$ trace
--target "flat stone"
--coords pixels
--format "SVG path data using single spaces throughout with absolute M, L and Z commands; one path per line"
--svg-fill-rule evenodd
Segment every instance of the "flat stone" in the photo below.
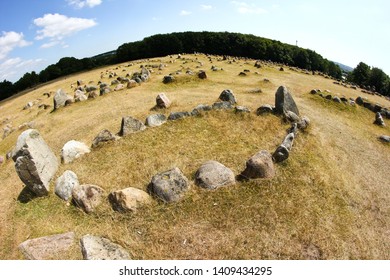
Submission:
M 155 114 L 148 116 L 145 121 L 146 126 L 153 127 L 160 126 L 166 122 L 167 120 L 166 116 L 162 114 Z
M 135 188 L 130 187 L 125 189 L 113 192 L 109 194 L 108 198 L 112 206 L 115 211 L 124 212 L 129 212 L 127 211 L 135 212 L 139 207 L 150 204 L 152 203 L 152 199 L 145 191 Z
M 121 127 L 119 134 L 121 136 L 126 136 L 126 135 L 142 131 L 146 129 L 146 126 L 140 121 L 130 116 L 127 116 L 122 118 Z
M 120 245 L 113 242 L 106 238 L 87 234 L 82 237 L 80 241 L 81 249 L 84 260 L 127 260 L 131 259 L 129 253 Z

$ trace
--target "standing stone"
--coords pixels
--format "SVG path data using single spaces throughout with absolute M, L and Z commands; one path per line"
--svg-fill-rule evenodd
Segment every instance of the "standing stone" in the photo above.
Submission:
M 114 243 L 108 239 L 103 237 L 95 236 L 87 234 L 82 237 L 80 241 L 81 248 L 84 261 L 85 260 L 130 260 L 130 255 L 124 248 L 118 244 Z
M 59 107 L 63 107 L 67 105 L 68 104 L 73 103 L 73 98 L 67 94 L 66 93 L 66 92 L 61 89 L 59 89 L 54 96 L 53 101 L 54 99 L 54 109 L 58 109 Z
M 249 180 L 247 179 L 268 178 L 272 178 L 275 176 L 275 172 L 274 165 L 272 160 L 272 156 L 268 151 L 262 150 L 251 157 L 246 163 L 246 168 L 239 176 L 240 179 Z
M 195 184 L 203 188 L 212 190 L 224 186 L 235 184 L 235 177 L 233 171 L 228 168 L 222 164 L 216 161 L 207 161 L 201 165 L 201 166 L 197 171 L 195 175 Z
M 104 192 L 104 190 L 98 186 L 89 184 L 84 185 L 74 186 L 74 187 L 72 191 L 72 197 L 75 204 L 84 210 L 87 214 L 93 212 L 96 208 L 96 207 L 100 205 L 102 201 L 102 196 Z
M 74 239 L 75 235 L 74 232 L 69 232 L 67 233 L 54 235 L 31 239 L 25 241 L 18 246 L 19 249 L 27 260 L 58 260 L 61 256 L 61 254 L 64 254 L 71 249 L 74 244 Z
M 169 203 L 178 201 L 182 199 L 189 188 L 188 180 L 180 170 L 177 166 L 176 168 L 157 174 L 153 176 L 151 182 L 148 187 L 149 193 L 150 193 L 165 202 Z
M 165 93 L 160 93 L 156 98 L 156 104 L 158 108 L 169 108 L 171 104 L 171 102 L 168 98 Z
M 227 90 L 223 90 L 219 97 L 220 100 L 230 102 L 232 104 L 237 104 L 236 99 L 233 92 L 229 89 L 225 89 Z
M 289 133 L 285 138 L 281 145 L 276 149 L 272 156 L 273 159 L 275 163 L 281 162 L 285 160 L 289 157 L 289 153 L 292 147 L 293 143 L 293 141 L 295 137 L 293 133 Z
M 374 124 L 381 126 L 385 126 L 385 123 L 382 116 L 380 112 L 377 112 L 375 116 L 375 119 Z
M 79 186 L 79 182 L 77 176 L 73 171 L 67 170 L 56 180 L 55 187 L 55 194 L 59 196 L 62 200 L 68 201 L 72 196 L 72 191 L 74 188 Z
M 285 112 L 290 111 L 294 113 L 298 116 L 299 116 L 299 111 L 295 102 L 291 94 L 285 86 L 280 86 L 276 92 L 275 95 L 275 112 L 278 114 L 282 114 Z
M 111 204 L 113 209 L 116 211 L 122 212 L 135 211 L 140 207 L 144 205 L 150 204 L 152 201 L 151 197 L 144 191 L 136 188 L 129 187 L 125 189 L 113 192 L 109 194 L 108 198 Z
M 28 188 L 38 196 L 44 196 L 48 194 L 49 188 L 49 184 L 58 169 L 58 161 L 56 157 L 49 147 L 40 135 L 38 131 L 34 129 L 28 129 L 19 136 L 17 140 L 16 146 L 13 152 L 13 159 L 15 163 L 15 168 L 19 177 Z
M 155 114 L 147 117 L 145 122 L 146 126 L 153 127 L 160 126 L 167 121 L 167 119 L 165 115 L 161 114 Z
M 140 121 L 130 116 L 127 116 L 122 118 L 121 127 L 119 134 L 121 136 L 125 136 L 129 134 L 134 133 L 145 130 L 146 128 L 146 126 Z
M 90 149 L 85 143 L 73 140 L 69 140 L 63 147 L 61 151 L 61 161 L 65 164 L 69 163 L 87 153 L 90 153 Z
M 106 130 L 102 130 L 95 138 L 92 143 L 92 148 L 95 148 L 103 144 L 104 143 L 114 141 L 117 139 L 109 130 L 105 129 Z

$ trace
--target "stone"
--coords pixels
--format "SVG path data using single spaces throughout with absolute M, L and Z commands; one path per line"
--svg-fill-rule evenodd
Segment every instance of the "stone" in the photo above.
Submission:
M 77 80 L 77 86 L 80 86 L 84 84 L 85 83 L 81 80 Z
M 123 247 L 118 244 L 114 243 L 106 238 L 87 234 L 82 237 L 80 241 L 81 249 L 84 260 L 127 260 L 131 259 L 129 254 Z
M 5 160 L 3 156 L 0 156 L 0 165 L 4 163 Z
M 86 87 L 85 88 L 86 92 L 97 91 L 98 89 L 98 87 L 93 85 L 91 85 Z
M 29 189 L 38 196 L 44 196 L 48 195 L 50 182 L 58 168 L 58 160 L 50 148 L 46 143 L 37 130 L 33 129 L 28 129 L 19 135 L 12 157 L 15 163 L 15 168 L 19 177 L 26 186 Z
M 134 212 L 142 206 L 146 205 L 151 204 L 152 200 L 150 196 L 145 191 L 135 188 L 130 187 L 125 189 L 113 192 L 109 194 L 108 198 L 112 206 L 113 210 L 120 212 Z
M 176 120 L 191 116 L 192 115 L 188 112 L 173 112 L 168 116 L 168 120 Z
M 88 95 L 88 99 L 94 99 L 98 97 L 99 96 L 97 92 L 95 91 L 91 91 L 93 92 L 89 92 Z M 104 87 L 103 92 L 105 89 Z
M 230 102 L 231 104 L 235 104 L 237 103 L 233 91 L 229 90 L 231 89 L 226 89 L 224 90 L 223 90 L 219 97 L 220 100 Z
M 198 72 L 198 78 L 201 79 L 207 79 L 207 75 L 205 71 L 202 70 Z
M 73 98 L 67 94 L 66 93 L 66 92 L 61 89 L 59 89 L 56 93 L 53 98 L 54 104 L 54 109 L 58 109 L 58 108 L 66 106 L 68 104 L 73 102 Z
M 165 115 L 161 114 L 154 114 L 149 116 L 148 116 L 145 121 L 145 125 L 151 127 L 161 126 L 163 124 L 167 121 L 167 119 Z
M 359 96 L 360 97 L 357 97 L 355 101 L 357 105 L 363 106 L 364 100 L 363 98 Z
M 114 89 L 114 91 L 119 91 L 124 89 L 126 87 L 122 84 L 118 84 Z
M 262 178 L 273 178 L 275 175 L 275 170 L 272 158 L 272 155 L 268 151 L 262 150 L 251 157 L 246 163 L 246 167 L 244 171 L 239 175 L 239 178 L 244 180 Z
M 317 89 L 313 89 L 309 92 L 314 95 L 315 94 L 319 93 L 320 91 Z
M 130 89 L 128 88 L 133 88 L 138 86 L 138 83 L 134 80 L 133 79 L 131 80 L 127 83 L 127 88 Z
M 94 185 L 90 184 L 87 184 L 83 185 L 76 185 L 72 190 L 72 200 L 76 206 L 80 207 L 82 210 L 88 214 L 94 211 L 101 204 L 104 191 L 101 187 Z
M 197 105 L 192 111 L 191 114 L 195 116 L 200 114 L 201 112 L 210 111 L 212 110 L 212 107 L 208 105 L 207 105 L 199 104 L 201 105 Z
M 92 148 L 95 148 L 103 144 L 104 143 L 114 141 L 118 139 L 108 130 L 106 129 L 99 132 L 99 133 L 95 138 L 92 143 Z
M 70 140 L 65 144 L 61 150 L 61 159 L 62 163 L 66 164 L 71 162 L 85 154 L 90 152 L 90 149 L 85 143 L 73 140 Z
M 83 91 L 79 90 L 76 90 L 74 94 L 74 98 L 75 102 L 81 102 L 87 100 L 88 98 Z
M 72 191 L 74 187 L 79 186 L 79 182 L 77 176 L 73 171 L 67 170 L 59 177 L 58 177 L 55 183 L 55 194 L 65 201 L 67 201 L 72 198 Z
M 374 124 L 381 126 L 386 126 L 384 121 L 380 112 L 377 112 L 375 116 L 375 119 Z
M 333 101 L 337 103 L 341 103 L 341 99 L 337 96 L 335 96 L 334 98 L 333 96 Z
M 189 188 L 188 179 L 184 175 L 179 168 L 176 167 L 170 170 L 157 174 L 153 176 L 151 182 L 148 186 L 148 192 L 157 198 L 167 203 L 170 203 L 178 201 L 182 199 Z
M 293 123 L 294 122 L 298 122 L 300 121 L 300 117 L 293 112 L 291 111 L 288 111 L 284 112 L 283 116 L 286 121 L 289 122 Z
M 27 260 L 58 260 L 61 256 L 65 254 L 74 246 L 75 236 L 74 232 L 67 232 L 69 233 L 59 234 L 31 239 L 25 241 L 18 246 L 19 249 Z
M 384 135 L 382 135 L 378 137 L 379 140 L 386 143 L 390 143 L 390 136 Z
M 274 108 L 273 106 L 268 104 L 265 104 L 261 106 L 256 110 L 256 114 L 258 115 L 262 115 L 269 114 L 274 112 Z
M 33 107 L 34 103 L 30 101 L 30 102 L 27 103 L 23 108 L 23 110 L 25 110 L 29 109 Z
M 164 85 L 165 84 L 171 83 L 175 81 L 175 78 L 171 75 L 166 75 L 168 76 L 164 76 L 163 81 Z
M 156 106 L 159 108 L 169 108 L 171 104 L 171 102 L 168 98 L 165 93 L 161 93 L 157 95 L 156 100 Z
M 250 109 L 244 106 L 236 106 L 235 109 L 235 113 L 250 113 Z
M 201 165 L 199 169 L 195 172 L 195 183 L 196 185 L 206 189 L 213 190 L 221 187 L 235 184 L 235 177 L 233 171 L 228 168 L 222 164 L 216 161 L 207 161 Z
M 288 89 L 284 86 L 280 86 L 276 92 L 275 95 L 275 113 L 278 114 L 282 114 L 288 111 L 290 111 L 294 113 L 298 116 L 299 116 L 299 111 L 297 106 L 291 94 Z
M 297 127 L 302 130 L 305 130 L 310 124 L 310 120 L 307 116 L 303 116 L 305 117 L 302 117 L 300 121 L 297 123 Z
M 374 112 L 374 108 L 375 108 L 374 104 L 371 103 L 367 101 L 363 102 L 363 107 L 369 110 Z
M 213 109 L 216 110 L 226 110 L 231 109 L 233 108 L 232 103 L 231 103 L 227 101 L 222 101 L 220 102 L 215 102 L 212 106 Z
M 289 154 L 293 144 L 293 141 L 295 137 L 293 133 L 289 133 L 285 138 L 281 145 L 276 149 L 272 156 L 273 160 L 277 163 L 281 162 L 285 160 L 289 157 Z
M 126 135 L 142 131 L 146 129 L 146 126 L 140 121 L 130 116 L 127 116 L 122 118 L 121 127 L 119 134 L 121 136 L 126 136 Z
M 332 100 L 332 96 L 333 95 L 329 94 L 325 96 L 325 99 L 330 100 Z
M 107 94 L 111 92 L 111 89 L 108 87 L 104 87 L 106 88 L 101 88 L 100 91 L 100 95 L 102 95 Z M 93 92 L 95 92 L 94 90 Z

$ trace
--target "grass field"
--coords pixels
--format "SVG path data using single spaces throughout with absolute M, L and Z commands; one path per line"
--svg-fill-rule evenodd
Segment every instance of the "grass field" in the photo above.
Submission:
M 24 187 L 15 171 L 13 160 L 8 160 L 0 166 L 0 259 L 23 259 L 17 245 L 28 239 L 71 231 L 79 238 L 85 234 L 103 235 L 126 248 L 134 259 L 390 259 L 390 146 L 377 141 L 379 135 L 390 135 L 390 127 L 379 127 L 373 124 L 374 114 L 366 109 L 338 104 L 309 93 L 313 88 L 332 91 L 332 95 L 351 97 L 361 96 L 390 108 L 390 102 L 384 98 L 334 84 L 332 80 L 319 75 L 309 75 L 286 67 L 284 72 L 279 71 L 279 66 L 264 63 L 261 69 L 254 68 L 255 61 L 239 59 L 227 61 L 199 54 L 158 58 L 112 66 L 68 77 L 46 85 L 20 96 L 0 102 L 0 121 L 5 125 L 10 122 L 16 130 L 0 142 L 0 155 L 4 155 L 13 148 L 20 133 L 18 126 L 31 121 L 60 160 L 60 150 L 66 142 L 73 139 L 91 145 L 93 139 L 103 129 L 119 132 L 122 116 L 132 116 L 143 121 L 151 113 L 158 93 L 165 92 L 173 104 L 169 109 L 159 111 L 165 114 L 176 111 L 189 111 L 199 104 L 213 104 L 224 89 L 231 89 L 237 97 L 238 104 L 249 107 L 253 111 L 245 116 L 228 111 L 211 111 L 198 116 L 175 121 L 128 136 L 99 148 L 69 164 L 62 164 L 52 182 L 50 195 L 23 204 L 16 199 Z M 269 180 L 254 180 L 211 191 L 200 189 L 193 182 L 195 171 L 206 160 L 218 160 L 238 174 L 245 168 L 246 159 L 261 150 L 274 151 L 283 139 L 289 126 L 273 115 L 257 116 L 254 111 L 262 104 L 274 104 L 275 90 L 281 85 L 287 86 L 293 94 L 301 114 L 309 117 L 312 123 L 307 131 L 298 135 L 288 160 L 276 166 L 276 177 Z M 66 170 L 74 170 L 82 184 L 90 183 L 101 186 L 106 193 L 132 186 L 145 190 L 153 175 L 178 166 L 191 182 L 191 190 L 181 202 L 166 204 L 156 201 L 134 213 L 124 214 L 113 211 L 107 199 L 95 212 L 89 215 L 59 199 L 53 192 L 53 182 Z M 22 108 L 30 101 L 41 99 L 41 103 L 53 105 L 53 98 L 44 97 L 43 93 L 57 91 L 60 87 L 73 96 L 72 84 L 79 80 L 96 85 L 99 80 L 110 84 L 106 69 L 121 76 L 140 70 L 140 65 L 166 63 L 164 70 L 154 70 L 149 81 L 138 87 L 110 93 L 95 99 L 73 104 L 55 111 L 39 109 L 36 105 L 26 111 Z M 207 71 L 208 79 L 202 80 L 185 74 L 186 69 Z M 79 247 L 76 243 L 73 250 L 58 259 L 82 259 Z M 174 84 L 162 84 L 163 76 L 181 70 Z M 237 75 L 246 69 L 250 71 L 245 77 Z M 224 69 L 219 71 L 210 71 L 212 65 Z M 263 93 L 251 93 L 260 88 Z

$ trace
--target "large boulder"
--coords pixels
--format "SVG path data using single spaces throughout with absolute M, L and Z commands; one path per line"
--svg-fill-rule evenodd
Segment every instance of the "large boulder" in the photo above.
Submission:
M 161 114 L 155 114 L 148 116 L 145 121 L 146 126 L 153 127 L 160 126 L 167 121 L 167 119 L 165 115 Z
M 244 171 L 239 175 L 239 178 L 244 180 L 262 178 L 273 178 L 275 175 L 275 170 L 272 158 L 272 155 L 267 151 L 263 150 L 250 157 L 246 163 L 246 167 Z
M 37 130 L 33 129 L 28 129 L 19 136 L 17 140 L 16 146 L 13 152 L 13 159 L 15 163 L 15 168 L 18 175 L 27 188 L 28 188 L 38 196 L 44 196 L 48 194 L 49 190 L 49 184 L 58 169 L 58 161 L 56 157 Z
M 101 204 L 104 191 L 101 187 L 95 185 L 87 184 L 86 185 L 82 185 L 76 186 L 72 189 L 72 198 L 75 205 L 79 207 L 87 213 L 87 214 L 92 212 Z
M 220 187 L 235 184 L 235 177 L 233 171 L 228 168 L 222 164 L 216 161 L 208 161 L 203 163 L 197 171 L 195 175 L 195 184 L 203 188 L 210 189 L 216 189 Z
M 66 164 L 71 162 L 78 158 L 87 153 L 90 153 L 90 149 L 85 143 L 73 140 L 70 140 L 65 144 L 61 150 L 61 159 L 62 163 Z
M 135 211 L 140 207 L 144 205 L 150 204 L 152 201 L 151 197 L 145 191 L 135 188 L 130 187 L 125 189 L 113 192 L 109 194 L 108 198 L 111 204 L 113 209 L 116 211 L 122 212 Z
M 160 93 L 156 98 L 156 104 L 157 108 L 169 108 L 171 104 L 171 102 L 168 98 L 165 93 Z
M 146 129 L 146 126 L 140 121 L 130 116 L 126 116 L 122 118 L 121 124 L 121 128 L 119 134 L 121 136 L 125 136 L 129 134 L 138 132 L 142 131 Z
M 184 175 L 178 167 L 177 167 L 170 170 L 157 174 L 153 176 L 151 182 L 148 186 L 148 190 L 152 195 L 165 202 L 169 203 L 178 201 L 182 199 L 189 188 L 188 179 Z
M 130 255 L 123 247 L 118 244 L 114 243 L 106 238 L 87 234 L 82 237 L 80 241 L 81 249 L 84 260 L 126 260 L 130 259 Z
M 57 178 L 55 185 L 55 194 L 65 201 L 68 201 L 72 196 L 72 192 L 74 188 L 79 186 L 79 183 L 77 175 L 72 171 L 68 170 L 66 170 L 61 176 Z
M 219 97 L 220 100 L 230 102 L 232 104 L 236 104 L 237 102 L 234 94 L 232 90 L 228 89 L 224 89 L 226 90 L 223 90 Z
M 281 145 L 277 147 L 277 148 L 273 154 L 272 157 L 274 161 L 274 162 L 278 163 L 283 161 L 287 159 L 289 156 L 290 151 L 292 147 L 295 136 L 294 133 L 289 133 L 285 138 Z
M 65 255 L 74 245 L 75 234 L 72 231 L 67 233 L 41 237 L 27 240 L 20 244 L 18 247 L 26 259 L 31 260 L 58 260 L 63 253 Z
M 299 116 L 299 111 L 297 106 L 291 94 L 288 89 L 284 86 L 280 86 L 276 92 L 275 95 L 275 113 L 279 114 L 283 114 L 288 111 L 290 111 Z
M 54 102 L 54 109 L 59 109 L 57 108 L 65 106 L 68 104 L 73 102 L 73 98 L 64 91 L 61 89 L 59 89 L 54 96 L 53 100 Z

